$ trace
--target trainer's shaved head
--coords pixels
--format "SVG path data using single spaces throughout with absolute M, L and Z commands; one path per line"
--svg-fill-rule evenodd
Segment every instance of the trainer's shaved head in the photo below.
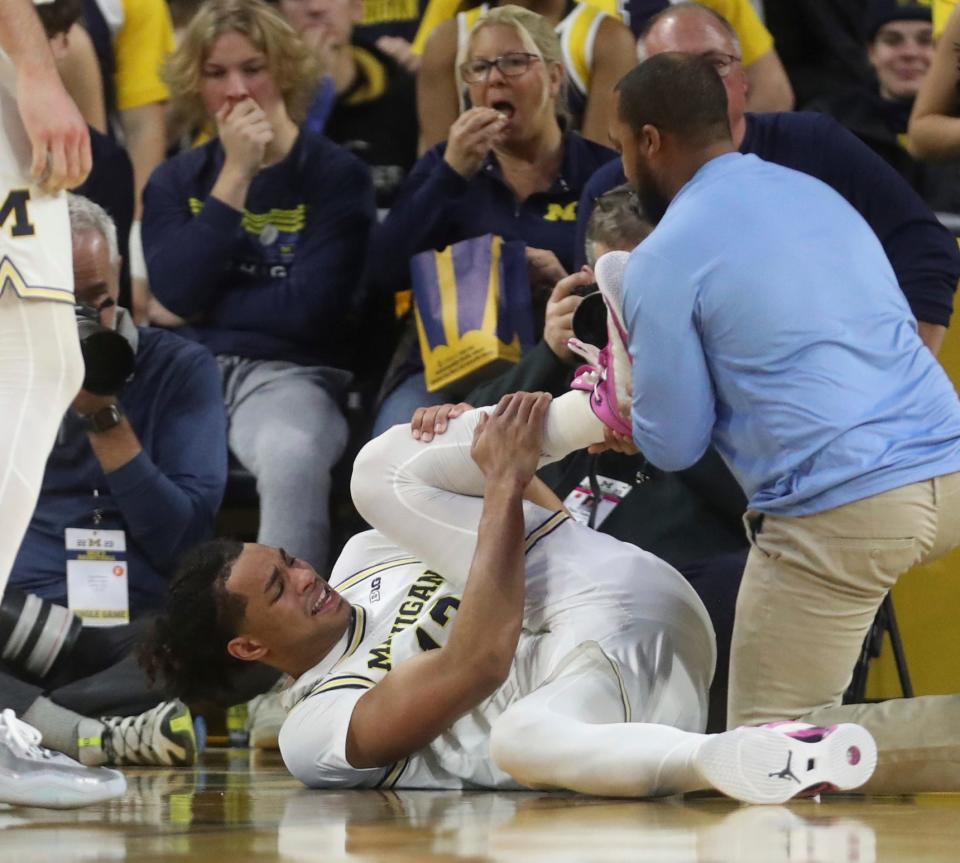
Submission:
M 618 109 L 610 125 L 610 139 L 620 151 L 626 178 L 638 194 L 644 213 L 656 224 L 664 214 L 677 191 L 710 159 L 733 150 L 728 119 L 726 90 L 711 59 L 696 54 L 667 52 L 648 59 L 629 72 L 617 85 Z
M 627 73 L 617 85 L 619 119 L 638 137 L 646 125 L 654 126 L 662 133 L 672 134 L 688 146 L 699 147 L 730 138 L 726 91 L 712 63 L 707 59 L 694 54 L 667 52 L 650 58 Z

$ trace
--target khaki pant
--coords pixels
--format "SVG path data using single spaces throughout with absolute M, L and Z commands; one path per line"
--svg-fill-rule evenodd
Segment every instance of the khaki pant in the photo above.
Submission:
M 960 472 L 903 487 L 810 516 L 782 517 L 749 513 L 745 520 L 752 545 L 738 596 L 732 643 L 727 727 L 796 718 L 822 725 L 853 721 L 863 725 L 876 737 L 880 756 L 876 773 L 864 790 L 874 793 L 907 793 L 925 791 L 960 791 L 960 695 L 898 699 L 877 704 L 841 705 L 864 639 L 883 599 L 900 575 L 915 565 L 935 560 L 960 543 Z

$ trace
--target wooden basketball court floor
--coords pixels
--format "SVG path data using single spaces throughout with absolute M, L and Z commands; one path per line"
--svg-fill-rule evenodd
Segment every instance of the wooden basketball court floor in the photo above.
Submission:
M 376 791 L 319 792 L 306 790 L 285 771 L 277 754 L 222 749 L 206 751 L 199 767 L 190 770 L 142 769 L 126 771 L 129 787 L 124 797 L 101 805 L 66 812 L 0 807 L 0 862 L 5 863 L 73 863 L 83 861 L 205 861 L 209 863 L 253 861 L 384 863 L 569 863 L 724 863 L 729 860 L 757 863 L 935 863 L 960 861 L 960 795 L 929 795 L 899 798 L 832 797 L 773 807 L 745 806 L 722 798 L 698 796 L 654 801 L 611 800 L 564 794 L 524 793 Z

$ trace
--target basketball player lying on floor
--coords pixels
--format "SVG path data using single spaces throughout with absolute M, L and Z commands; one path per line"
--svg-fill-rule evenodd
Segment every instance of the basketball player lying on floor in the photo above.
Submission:
M 513 394 L 493 408 L 465 413 L 431 444 L 414 439 L 409 429 L 399 425 L 369 443 L 356 459 L 351 490 L 360 513 L 376 528 L 349 540 L 328 581 L 280 549 L 221 540 L 198 549 L 182 568 L 146 659 L 186 692 L 213 688 L 229 671 L 230 663 L 259 660 L 295 676 L 279 746 L 289 771 L 311 787 L 566 789 L 592 794 L 642 797 L 713 788 L 747 802 L 779 802 L 814 788 L 854 789 L 870 777 L 877 757 L 873 739 L 856 724 L 823 729 L 791 724 L 705 735 L 706 695 L 715 662 L 714 634 L 704 606 L 680 574 L 656 557 L 527 500 L 537 467 L 604 438 L 585 392 L 571 392 L 552 402 L 545 394 Z

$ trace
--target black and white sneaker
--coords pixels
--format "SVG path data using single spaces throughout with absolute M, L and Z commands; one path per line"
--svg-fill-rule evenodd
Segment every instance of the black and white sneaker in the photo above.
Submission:
M 742 727 L 712 736 L 703 743 L 694 759 L 697 767 L 711 786 L 733 798 L 750 803 L 781 803 L 797 796 L 812 796 L 822 791 L 850 790 L 862 785 L 872 776 L 877 760 L 876 744 L 867 730 L 856 724 L 841 724 L 825 728 L 797 722 L 781 722 L 757 727 Z
M 179 700 L 162 703 L 150 710 L 136 716 L 126 717 L 100 717 L 105 726 L 102 745 L 107 757 L 107 763 L 117 765 L 193 766 L 197 760 L 197 747 L 192 718 L 189 709 Z

